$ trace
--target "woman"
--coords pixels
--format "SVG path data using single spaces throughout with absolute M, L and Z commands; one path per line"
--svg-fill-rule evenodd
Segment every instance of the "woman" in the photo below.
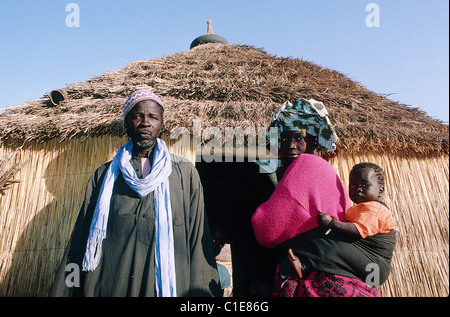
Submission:
M 286 102 L 273 116 L 271 127 L 277 127 L 279 131 L 279 145 L 282 165 L 278 168 L 276 180 L 281 180 L 270 200 L 259 207 L 251 219 L 256 238 L 260 244 L 268 248 L 276 248 L 282 255 L 277 266 L 273 296 L 301 297 L 316 296 L 378 296 L 378 288 L 367 286 L 359 278 L 326 273 L 319 271 L 311 272 L 306 278 L 298 278 L 286 261 L 287 251 L 293 242 L 308 245 L 310 240 L 324 239 L 324 228 L 317 228 L 315 212 L 321 208 L 330 212 L 336 219 L 343 220 L 345 211 L 350 205 L 346 190 L 333 168 L 322 158 L 310 155 L 317 151 L 330 151 L 335 150 L 335 143 L 338 139 L 328 118 L 328 114 L 323 104 L 313 100 L 299 99 L 292 104 Z M 339 239 L 332 233 L 327 239 L 327 243 L 333 243 L 334 239 Z M 331 260 L 324 254 L 324 262 Z
M 278 167 L 278 159 L 274 160 L 277 166 L 271 166 L 270 161 L 257 161 L 240 169 L 238 163 L 234 163 L 233 175 L 226 175 L 233 179 L 233 186 L 223 187 L 224 197 L 232 197 L 231 208 L 227 208 L 226 202 L 214 208 L 225 206 L 222 213 L 229 215 L 233 219 L 230 232 L 230 241 L 233 265 L 233 297 L 267 297 L 271 295 L 274 275 L 278 262 L 278 256 L 275 249 L 269 249 L 264 247 L 256 241 L 251 221 L 252 216 L 257 208 L 269 198 L 273 192 L 287 167 L 302 153 L 312 154 L 316 151 L 331 150 L 335 149 L 334 143 L 337 139 L 328 119 L 326 110 L 323 104 L 310 100 L 299 99 L 293 104 L 286 102 L 273 116 L 270 127 L 277 128 L 278 133 L 276 139 L 280 151 L 281 165 Z M 207 185 L 204 190 L 209 190 L 211 185 Z M 267 172 L 261 174 L 261 168 Z M 270 129 L 267 136 L 270 138 Z M 231 189 L 235 194 L 229 193 Z

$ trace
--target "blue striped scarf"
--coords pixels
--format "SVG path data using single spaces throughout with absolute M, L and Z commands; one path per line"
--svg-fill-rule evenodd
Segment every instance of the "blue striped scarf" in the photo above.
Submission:
M 119 148 L 113 160 L 108 169 L 103 182 L 91 224 L 83 265 L 83 271 L 93 271 L 99 263 L 102 252 L 102 242 L 106 237 L 107 226 L 111 199 L 114 184 L 120 172 L 121 172 L 126 182 L 141 198 L 146 196 L 154 190 L 155 214 L 155 273 L 156 295 L 160 297 L 171 297 L 176 296 L 176 285 L 172 215 L 170 199 L 169 180 L 168 178 L 172 171 L 172 163 L 169 152 L 164 141 L 158 138 L 155 146 L 153 164 L 150 174 L 143 179 L 138 178 L 130 162 L 133 144 L 131 140 Z

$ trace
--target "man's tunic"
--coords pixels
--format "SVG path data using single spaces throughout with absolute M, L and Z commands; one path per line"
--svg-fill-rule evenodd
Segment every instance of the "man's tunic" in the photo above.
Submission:
M 141 199 L 126 183 L 120 173 L 114 185 L 108 222 L 106 238 L 103 242 L 102 257 L 98 266 L 93 272 L 83 272 L 81 269 L 91 222 L 98 196 L 105 174 L 110 163 L 106 163 L 98 168 L 91 177 L 87 185 L 85 198 L 73 232 L 50 293 L 51 296 L 155 296 L 155 245 L 154 200 L 153 192 Z M 177 296 L 222 296 L 207 220 L 204 213 L 203 190 L 197 171 L 190 162 L 172 154 L 172 172 L 169 178 L 173 225 Z M 65 280 L 71 269 L 66 270 L 69 263 L 76 263 L 80 269 L 80 287 L 68 287 Z M 140 153 L 133 153 L 131 163 L 138 177 L 142 177 Z

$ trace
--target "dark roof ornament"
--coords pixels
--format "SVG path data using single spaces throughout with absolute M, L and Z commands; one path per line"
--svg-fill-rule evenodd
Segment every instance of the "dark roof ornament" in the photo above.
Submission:
M 200 36 L 193 40 L 190 46 L 190 50 L 191 49 L 199 45 L 209 43 L 217 43 L 228 44 L 227 40 L 223 37 L 215 34 L 212 27 L 211 20 L 207 19 L 207 34 Z

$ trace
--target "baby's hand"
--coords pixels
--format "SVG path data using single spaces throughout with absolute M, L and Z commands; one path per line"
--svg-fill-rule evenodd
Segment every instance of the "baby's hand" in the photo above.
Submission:
M 318 213 L 317 218 L 317 222 L 319 226 L 323 226 L 324 227 L 328 226 L 332 219 L 332 217 L 328 214 L 319 210 Z

